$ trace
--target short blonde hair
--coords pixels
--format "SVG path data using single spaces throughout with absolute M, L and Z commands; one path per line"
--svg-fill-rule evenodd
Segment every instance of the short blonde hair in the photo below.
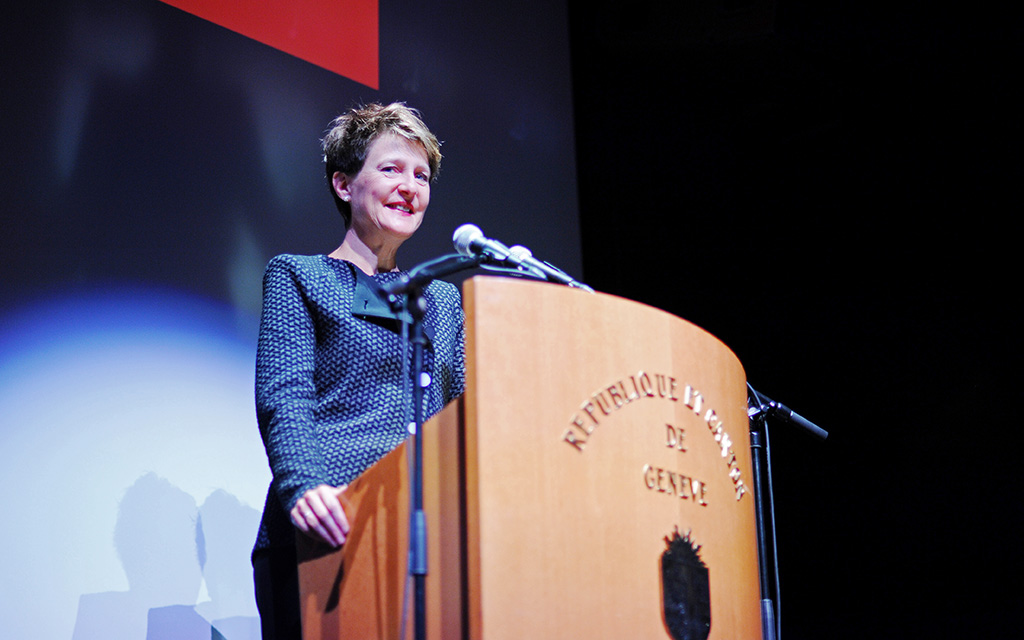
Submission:
M 439 172 L 441 159 L 440 142 L 424 123 L 418 110 L 397 102 L 386 105 L 372 103 L 365 106 L 352 108 L 332 121 L 322 141 L 326 175 L 329 187 L 347 228 L 351 220 L 351 205 L 339 197 L 333 187 L 333 176 L 337 171 L 352 177 L 363 168 L 371 144 L 381 135 L 393 133 L 422 145 L 426 153 L 432 182 L 436 181 Z

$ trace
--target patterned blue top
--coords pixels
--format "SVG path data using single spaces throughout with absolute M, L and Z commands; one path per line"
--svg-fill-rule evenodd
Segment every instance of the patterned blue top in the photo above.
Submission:
M 294 544 L 295 530 L 287 514 L 304 492 L 321 484 L 340 485 L 348 483 L 407 437 L 408 400 L 402 362 L 405 351 L 398 323 L 382 304 L 374 311 L 374 289 L 401 276 L 400 272 L 367 276 L 350 263 L 325 256 L 280 255 L 271 260 L 265 272 L 263 306 L 257 353 L 255 394 L 258 422 L 273 476 L 254 550 Z M 427 304 L 424 325 L 432 344 L 425 354 L 425 366 L 433 381 L 425 394 L 426 416 L 433 415 L 464 391 L 464 319 L 459 291 L 453 284 L 434 280 L 423 294 Z

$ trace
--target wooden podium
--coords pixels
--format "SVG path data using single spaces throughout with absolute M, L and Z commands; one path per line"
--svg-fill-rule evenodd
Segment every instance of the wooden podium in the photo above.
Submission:
M 479 276 L 465 282 L 467 392 L 424 426 L 424 500 L 428 524 L 427 630 L 431 640 L 686 638 L 753 640 L 761 637 L 753 484 L 746 409 L 745 373 L 735 354 L 709 333 L 668 313 L 621 298 L 538 282 Z M 402 626 L 409 516 L 407 445 L 401 446 L 364 473 L 343 495 L 354 528 L 346 545 L 336 552 L 301 542 L 299 567 L 304 640 L 400 638 Z M 410 595 L 404 634 L 412 638 L 413 615 Z

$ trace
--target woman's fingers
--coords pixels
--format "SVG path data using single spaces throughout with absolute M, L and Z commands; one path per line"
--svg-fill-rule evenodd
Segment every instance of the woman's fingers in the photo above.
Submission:
M 341 546 L 345 542 L 349 529 L 349 524 L 341 504 L 337 497 L 337 489 L 326 485 L 321 485 L 313 490 L 313 496 L 308 500 L 319 525 L 323 530 L 317 529 L 324 539 L 331 542 L 335 546 Z
M 306 492 L 297 502 L 290 514 L 293 524 L 301 531 L 335 547 L 343 545 L 351 528 L 346 515 L 337 495 L 340 489 L 326 485 L 321 485 Z

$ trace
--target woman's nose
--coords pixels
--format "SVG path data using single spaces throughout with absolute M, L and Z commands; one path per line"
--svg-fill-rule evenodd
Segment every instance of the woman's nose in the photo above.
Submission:
M 403 173 L 400 181 L 399 182 L 399 190 L 402 195 L 407 198 L 411 198 L 415 193 L 415 176 Z

